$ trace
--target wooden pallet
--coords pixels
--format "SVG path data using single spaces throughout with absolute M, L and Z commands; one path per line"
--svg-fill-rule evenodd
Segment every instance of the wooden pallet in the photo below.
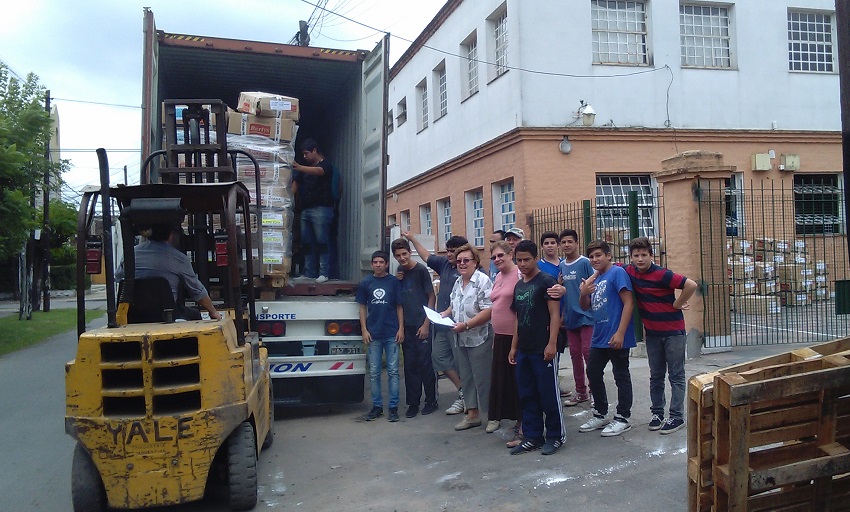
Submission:
M 714 380 L 715 432 L 712 467 L 714 510 L 746 511 L 787 509 L 832 510 L 832 478 L 850 472 L 850 448 L 838 435 L 840 423 L 847 419 L 838 415 L 840 402 L 850 400 L 850 359 L 845 355 L 836 355 L 777 367 L 717 375 Z
M 850 352 L 850 337 L 833 341 L 772 356 L 733 366 L 718 371 L 692 377 L 688 384 L 688 481 L 689 485 L 688 506 L 690 512 L 699 512 L 723 509 L 714 509 L 713 471 L 715 431 L 714 379 L 719 375 L 750 372 L 747 378 L 754 379 L 777 378 L 781 376 L 808 371 L 812 367 L 798 364 L 819 359 L 825 356 Z M 842 436 L 850 436 L 850 422 L 845 426 L 841 426 L 848 431 Z M 761 372 L 751 373 L 755 370 L 762 370 Z

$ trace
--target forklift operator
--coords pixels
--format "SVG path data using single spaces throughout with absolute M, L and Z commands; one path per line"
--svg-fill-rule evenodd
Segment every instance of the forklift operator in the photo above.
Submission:
M 188 297 L 209 312 L 210 317 L 217 320 L 221 318 L 220 314 L 215 308 L 204 285 L 200 282 L 191 264 L 190 258 L 172 245 L 177 234 L 181 229 L 179 225 L 155 224 L 151 229 L 148 237 L 134 248 L 136 278 L 141 279 L 159 277 L 165 278 L 169 284 L 176 302 L 178 294 L 178 287 L 182 284 L 188 293 Z M 178 304 L 175 310 L 175 318 L 182 318 L 191 320 L 200 319 L 200 314 L 196 311 Z

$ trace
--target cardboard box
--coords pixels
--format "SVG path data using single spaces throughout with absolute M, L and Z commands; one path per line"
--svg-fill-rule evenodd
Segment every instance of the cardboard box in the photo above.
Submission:
M 261 117 L 254 115 L 231 111 L 228 111 L 228 117 L 227 128 L 228 134 L 247 136 L 259 136 L 278 141 L 294 141 L 297 131 L 297 127 L 293 120 L 267 117 Z
M 758 315 L 775 314 L 781 312 L 781 299 L 776 296 L 748 295 L 749 296 L 735 297 L 734 303 L 735 311 L 742 314 Z
M 774 264 L 770 262 L 758 262 L 758 261 L 754 263 L 755 273 L 755 277 L 758 279 L 769 279 L 775 277 L 776 273 Z
M 237 104 L 237 110 L 244 113 L 265 117 L 277 117 L 280 113 L 280 118 L 294 121 L 298 121 L 300 113 L 299 99 L 275 94 L 260 92 L 241 92 Z
M 753 254 L 753 244 L 749 241 L 745 239 L 736 239 L 734 246 L 734 252 L 738 254 Z
M 757 293 L 760 295 L 770 295 L 780 291 L 780 287 L 778 281 L 774 278 L 772 279 L 762 279 L 757 281 Z
M 735 261 L 727 267 L 728 277 L 735 280 L 747 279 L 751 279 L 755 277 L 755 262 L 747 262 Z
M 792 291 L 788 292 L 783 292 L 784 305 L 789 306 L 800 306 L 807 305 L 812 303 L 812 295 L 810 292 L 800 291 Z
M 743 280 L 736 280 L 732 282 L 731 289 L 731 295 L 736 296 L 753 295 L 758 293 L 758 289 L 757 282 L 751 279 L 745 279 Z

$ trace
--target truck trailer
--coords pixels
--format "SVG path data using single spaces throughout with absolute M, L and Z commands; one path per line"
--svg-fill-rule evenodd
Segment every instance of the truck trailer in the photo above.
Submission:
M 264 345 L 268 348 L 275 403 L 280 406 L 362 402 L 364 395 L 366 356 L 359 325 L 359 308 L 353 297 L 359 280 L 370 271 L 371 254 L 385 245 L 386 127 L 389 35 L 384 35 L 371 52 L 363 50 L 350 51 L 172 33 L 156 29 L 153 11 L 146 9 L 144 16 L 142 159 L 163 147 L 163 101 L 184 98 L 217 98 L 234 108 L 242 91 L 265 91 L 299 99 L 300 119 L 295 148 L 307 137 L 317 139 L 326 158 L 338 169 L 342 181 L 337 248 L 340 278 L 320 284 L 307 280 L 274 280 L 257 278 L 256 318 Z M 158 180 L 155 168 L 147 173 L 142 165 L 141 183 Z

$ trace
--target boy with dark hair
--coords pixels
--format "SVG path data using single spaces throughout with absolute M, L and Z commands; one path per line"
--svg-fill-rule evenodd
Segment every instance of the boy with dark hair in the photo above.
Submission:
M 404 364 L 406 399 L 408 407 L 406 418 L 413 418 L 418 414 L 420 401 L 424 388 L 425 402 L 422 412 L 424 416 L 437 410 L 436 387 L 436 377 L 432 363 L 432 346 L 429 330 L 430 323 L 425 314 L 423 305 L 433 309 L 435 304 L 435 296 L 429 271 L 424 266 L 413 259 L 409 242 L 403 238 L 393 240 L 391 247 L 394 257 L 399 264 L 398 270 L 401 281 L 401 300 L 403 312 L 404 334 L 402 349 Z
M 292 192 L 300 197 L 301 209 L 300 229 L 302 245 L 305 249 L 304 260 L 304 276 L 315 279 L 317 283 L 327 282 L 330 274 L 330 234 L 334 213 L 333 166 L 324 156 L 316 141 L 309 137 L 302 143 L 301 155 L 306 164 L 301 164 L 296 161 L 292 163 L 293 176 Z
M 356 300 L 360 305 L 360 321 L 363 341 L 368 349 L 368 359 L 370 371 L 370 383 L 373 406 L 366 417 L 366 421 L 372 421 L 383 415 L 383 403 L 381 389 L 382 352 L 386 354 L 389 400 L 389 422 L 399 422 L 398 409 L 399 396 L 398 345 L 402 343 L 404 336 L 400 281 L 387 273 L 389 255 L 383 251 L 375 251 L 372 255 L 371 263 L 373 274 L 364 278 L 359 284 L 356 294 Z
M 631 281 L 623 268 L 612 264 L 612 257 L 609 245 L 601 239 L 588 244 L 587 255 L 595 271 L 594 275 L 580 283 L 580 300 L 582 308 L 592 310 L 594 324 L 587 368 L 587 374 L 594 401 L 594 412 L 592 418 L 579 427 L 579 432 L 588 432 L 605 427 L 600 435 L 607 437 L 616 436 L 631 429 L 629 419 L 633 399 L 631 379 L 629 369 L 629 349 L 636 346 L 632 320 L 633 302 Z M 618 393 L 618 401 L 614 418 L 610 421 L 606 418 L 609 404 L 603 376 L 607 362 L 611 362 Z
M 538 267 L 543 271 L 550 275 L 557 280 L 559 276 L 559 270 L 560 260 L 557 254 L 559 242 L 557 233 L 553 231 L 546 231 L 541 235 L 540 242 L 540 247 L 542 251 L 542 256 L 537 262 Z
M 560 235 L 560 245 L 565 257 L 559 265 L 560 277 L 560 282 L 565 289 L 565 294 L 561 305 L 562 318 L 571 360 L 575 385 L 575 394 L 564 400 L 564 406 L 570 407 L 589 400 L 589 395 L 585 367 L 588 360 L 593 329 L 593 317 L 591 313 L 580 306 L 580 283 L 593 275 L 594 271 L 589 259 L 580 253 L 577 232 L 572 229 L 564 229 Z
M 451 304 L 450 296 L 453 286 L 459 275 L 455 260 L 455 250 L 468 242 L 463 236 L 453 236 L 448 239 L 445 244 L 447 256 L 440 256 L 433 254 L 421 244 L 410 231 L 401 233 L 403 237 L 411 242 L 419 255 L 427 265 L 438 274 L 440 281 L 439 290 L 436 299 L 436 311 L 445 311 Z M 458 390 L 458 397 L 445 412 L 450 415 L 465 413 L 465 408 L 461 380 L 459 374 L 455 352 L 457 348 L 456 334 L 447 326 L 435 325 L 433 330 L 432 349 L 432 359 L 433 369 L 437 372 L 442 371 Z
M 658 431 L 662 434 L 670 434 L 684 427 L 684 401 L 686 378 L 684 369 L 686 338 L 684 318 L 682 310 L 688 307 L 688 301 L 697 289 L 696 282 L 653 263 L 653 249 L 648 237 L 640 237 L 632 240 L 629 245 L 630 263 L 625 269 L 633 285 L 641 318 L 646 334 L 646 349 L 650 372 L 650 393 L 652 417 L 648 427 L 652 431 Z M 671 398 L 668 418 L 664 419 L 665 399 L 665 373 L 669 380 L 671 389 Z M 678 298 L 674 295 L 677 288 L 682 290 Z
M 557 342 L 559 319 L 559 301 L 549 296 L 547 290 L 555 284 L 555 279 L 537 267 L 537 247 L 532 241 L 520 241 L 516 247 L 516 261 L 523 278 L 516 283 L 511 308 L 517 315 L 516 326 L 508 359 L 510 363 L 516 365 L 516 376 L 522 419 L 523 441 L 511 449 L 511 455 L 532 451 L 542 447 L 542 453 L 547 456 L 554 453 L 566 442 L 558 387 Z

